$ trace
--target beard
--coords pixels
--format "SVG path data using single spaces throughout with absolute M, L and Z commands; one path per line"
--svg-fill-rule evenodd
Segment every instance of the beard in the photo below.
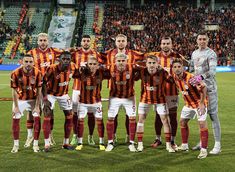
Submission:
M 156 68 L 151 68 L 147 70 L 149 71 L 148 72 L 151 74 L 157 73 L 155 72 L 157 71 Z
M 32 67 L 30 66 L 26 66 L 25 69 L 28 73 L 32 70 Z
M 69 63 L 65 64 L 62 64 L 61 67 L 63 71 L 67 70 L 69 66 Z
M 90 47 L 91 46 L 83 46 L 82 48 L 87 51 Z

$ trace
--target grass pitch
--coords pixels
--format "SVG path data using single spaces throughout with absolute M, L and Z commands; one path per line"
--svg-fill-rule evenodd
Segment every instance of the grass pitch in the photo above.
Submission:
M 1 118 L 0 121 L 0 171 L 57 171 L 94 171 L 98 172 L 109 171 L 173 171 L 193 171 L 197 172 L 201 171 L 214 172 L 234 171 L 235 165 L 235 141 L 235 117 L 234 113 L 235 103 L 235 73 L 218 73 L 217 78 L 219 97 L 219 114 L 222 130 L 222 151 L 220 155 L 213 156 L 209 155 L 206 159 L 200 160 L 196 158 L 199 153 L 198 151 L 180 152 L 169 154 L 165 149 L 165 145 L 153 150 L 150 146 L 155 137 L 154 126 L 154 115 L 153 111 L 150 112 L 145 123 L 144 142 L 145 150 L 140 153 L 130 153 L 127 146 L 124 142 L 125 136 L 125 129 L 124 125 L 125 117 L 123 110 L 119 113 L 118 138 L 118 144 L 112 152 L 104 152 L 98 150 L 98 146 L 87 146 L 87 123 L 85 123 L 84 143 L 84 147 L 82 151 L 69 151 L 61 149 L 63 134 L 63 128 L 64 118 L 63 114 L 56 105 L 55 116 L 54 135 L 57 145 L 52 148 L 52 152 L 48 153 L 41 152 L 34 154 L 32 148 L 23 148 L 26 137 L 26 117 L 24 116 L 21 120 L 20 145 L 20 151 L 16 154 L 10 153 L 13 143 L 11 131 L 11 113 L 12 101 L 0 101 Z M 11 97 L 11 90 L 9 86 L 9 72 L 4 72 L 0 71 L 0 97 Z M 191 148 L 199 139 L 199 132 L 196 119 L 189 122 L 190 130 L 189 144 Z M 213 148 L 214 143 L 210 120 L 208 116 L 209 130 L 209 151 Z M 103 115 L 106 124 L 108 102 L 103 102 Z M 137 103 L 138 103 L 140 91 L 140 83 L 137 81 L 136 86 Z M 108 97 L 108 91 L 106 88 L 106 83 L 104 83 L 102 93 L 103 97 Z M 176 142 L 179 146 L 181 142 L 180 129 L 178 126 L 178 130 Z M 43 134 L 41 131 L 40 142 L 40 147 L 43 148 Z M 181 99 L 177 117 L 180 117 L 180 111 L 183 104 Z M 98 144 L 97 129 L 95 129 L 94 136 Z M 107 135 L 105 131 L 105 136 Z

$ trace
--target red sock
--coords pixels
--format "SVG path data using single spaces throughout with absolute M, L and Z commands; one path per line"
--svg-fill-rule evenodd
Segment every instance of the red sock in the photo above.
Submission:
M 54 124 L 54 115 L 50 120 L 50 128 L 51 126 L 50 130 L 53 130 Z
M 97 120 L 99 119 L 96 120 L 97 126 L 99 137 L 103 138 L 104 136 L 104 126 L 103 119 L 101 119 Z
M 89 135 L 93 135 L 94 130 L 95 126 L 95 118 L 93 113 L 87 113 L 88 117 L 88 123 L 89 131 Z
M 13 119 L 12 124 L 12 131 L 14 140 L 19 140 L 20 126 L 19 121 L 20 123 L 20 119 Z
M 171 140 L 171 133 L 165 133 L 165 140 L 166 142 L 170 142 Z
M 41 126 L 40 116 L 36 117 L 34 117 L 34 140 L 39 140 L 39 138 Z
M 138 142 L 142 142 L 143 138 L 143 136 L 144 132 L 137 132 L 137 136 Z
M 43 129 L 44 137 L 45 139 L 49 139 L 49 135 L 51 131 L 50 121 L 50 117 L 44 117 L 43 124 Z
M 72 132 L 73 121 L 73 117 L 71 113 L 70 114 L 65 116 L 64 131 L 64 138 L 69 138 L 70 136 L 71 130 Z
M 129 130 L 130 141 L 134 141 L 135 137 L 136 129 L 136 119 L 130 119 L 129 117 L 129 128 L 128 126 Z
M 106 126 L 107 133 L 108 137 L 108 140 L 113 140 L 114 126 L 114 120 L 108 120 Z
M 116 134 L 118 123 L 118 114 L 117 114 L 114 120 L 114 127 L 113 134 Z
M 84 127 L 84 119 L 78 119 L 78 136 L 79 138 L 83 137 Z
M 209 136 L 208 132 L 208 128 L 203 128 L 201 129 L 200 130 L 200 135 L 201 143 L 201 147 L 207 149 L 208 143 L 208 134 Z
M 127 114 L 126 117 L 126 122 L 125 120 L 126 131 L 127 135 L 131 134 L 128 132 L 130 131 L 129 128 L 130 127 L 129 122 L 129 118 Z
M 74 134 L 77 134 L 78 133 L 78 129 L 77 125 L 78 121 L 78 117 L 76 112 L 74 112 L 73 117 L 73 130 Z
M 156 111 L 155 124 L 155 129 L 156 135 L 161 135 L 161 131 L 163 124 L 162 125 L 161 119 L 159 115 L 159 113 L 158 115 Z
M 171 112 L 170 110 L 169 119 L 170 117 L 170 121 L 172 136 L 176 137 L 174 136 L 176 136 L 178 124 L 177 119 L 177 112 L 173 111 Z
M 34 120 L 28 120 L 27 119 L 26 124 L 27 129 L 33 129 Z
M 184 144 L 188 143 L 189 129 L 187 123 L 186 126 L 181 126 L 181 133 L 182 143 Z

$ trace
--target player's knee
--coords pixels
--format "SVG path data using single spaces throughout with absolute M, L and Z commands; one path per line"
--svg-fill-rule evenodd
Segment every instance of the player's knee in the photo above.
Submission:
M 20 119 L 22 115 L 21 113 L 13 113 L 15 112 L 12 113 L 13 119 Z
M 187 125 L 187 121 L 186 120 L 181 118 L 180 121 L 180 126 L 182 127 L 186 127 Z

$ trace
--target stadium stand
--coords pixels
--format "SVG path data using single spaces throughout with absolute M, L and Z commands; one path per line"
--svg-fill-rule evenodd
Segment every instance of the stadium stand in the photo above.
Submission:
M 224 8 L 216 9 L 215 11 L 211 11 L 207 6 L 203 5 L 199 8 L 195 8 L 188 4 L 181 4 L 177 1 L 173 4 L 161 4 L 156 2 L 142 6 L 136 6 L 128 9 L 124 4 L 105 4 L 104 19 L 102 30 L 103 38 L 103 51 L 113 47 L 114 37 L 119 33 L 123 33 L 127 35 L 129 39 L 129 47 L 143 52 L 150 51 L 159 51 L 159 41 L 161 36 L 166 33 L 174 39 L 174 48 L 186 57 L 190 57 L 192 52 L 195 48 L 195 39 L 198 31 L 205 27 L 205 25 L 211 26 L 215 26 L 219 25 L 219 30 L 208 31 L 210 39 L 210 47 L 215 50 L 219 58 L 220 64 L 227 65 L 227 61 L 234 62 L 235 50 L 235 7 L 231 6 Z M 129 25 L 144 25 L 144 28 L 137 31 L 138 28 L 131 29 Z

